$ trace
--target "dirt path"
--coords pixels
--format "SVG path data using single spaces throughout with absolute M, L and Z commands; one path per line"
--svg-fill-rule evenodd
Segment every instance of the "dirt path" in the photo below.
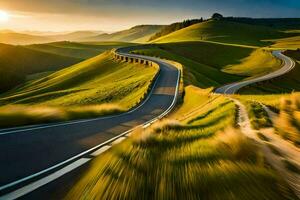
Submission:
M 300 200 L 300 174 L 293 172 L 286 167 L 285 160 L 287 160 L 291 163 L 296 166 L 300 169 L 300 149 L 276 135 L 273 128 L 266 129 L 262 129 L 257 131 L 252 129 L 252 128 L 246 108 L 239 100 L 233 99 L 237 106 L 238 106 L 239 112 L 238 124 L 239 124 L 242 132 L 248 137 L 258 142 L 261 146 L 264 154 L 267 160 L 273 168 L 277 170 L 283 179 L 289 184 L 291 188 Z M 263 140 L 258 137 L 258 132 L 262 133 L 268 140 Z M 270 115 L 271 118 L 276 116 L 274 115 Z

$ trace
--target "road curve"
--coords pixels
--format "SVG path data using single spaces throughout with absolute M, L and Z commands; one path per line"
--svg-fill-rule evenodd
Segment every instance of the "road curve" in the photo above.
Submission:
M 154 58 L 146 56 L 129 54 L 128 52 L 137 48 L 132 47 L 119 49 L 115 52 L 120 55 L 143 59 L 157 63 L 160 68 L 159 76 L 157 77 L 150 93 L 145 101 L 138 107 L 126 113 L 115 116 L 61 123 L 36 126 L 29 126 L 21 128 L 6 129 L 0 130 L 0 164 L 0 199 L 13 199 L 26 194 L 22 188 L 34 181 L 42 179 L 50 174 L 62 169 L 66 166 L 75 166 L 82 161 L 90 159 L 92 154 L 98 150 L 103 146 L 108 144 L 119 137 L 125 135 L 136 126 L 148 123 L 167 114 L 175 105 L 178 92 L 180 77 L 180 71 L 174 66 L 158 58 Z M 19 194 L 8 196 L 13 193 L 18 190 Z
M 281 51 L 273 51 L 272 54 L 276 57 L 283 61 L 283 67 L 278 70 L 266 75 L 252 79 L 239 82 L 232 83 L 218 88 L 215 91 L 215 93 L 224 94 L 233 94 L 237 92 L 240 89 L 251 84 L 255 83 L 272 79 L 283 75 L 287 73 L 293 69 L 295 65 L 295 62 L 290 58 L 282 54 Z

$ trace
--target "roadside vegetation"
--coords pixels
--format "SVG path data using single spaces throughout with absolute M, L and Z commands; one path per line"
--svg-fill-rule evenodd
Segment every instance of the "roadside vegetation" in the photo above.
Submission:
M 24 121 L 27 117 L 35 119 L 30 121 L 45 121 L 42 116 L 47 116 L 52 115 L 53 119 L 60 119 L 62 113 L 62 119 L 70 119 L 86 117 L 93 117 L 108 113 L 110 114 L 130 109 L 138 105 L 147 95 L 158 68 L 137 64 L 132 64 L 113 60 L 110 52 L 106 52 L 100 55 L 72 66 L 51 74 L 43 78 L 32 80 L 21 86 L 4 94 L 0 98 L 0 110 L 4 111 L 0 113 L 0 118 L 4 126 L 6 119 L 11 118 L 10 125 L 20 125 L 25 123 L 16 123 L 19 121 Z M 113 104 L 113 106 L 100 106 L 103 104 Z M 32 107 L 37 109 L 31 112 Z M 81 112 L 78 106 L 82 107 Z M 97 108 L 92 112 L 92 108 Z M 40 110 L 39 113 L 34 111 Z
M 272 127 L 272 122 L 269 117 L 267 113 L 264 109 L 260 103 L 255 102 L 251 102 L 247 101 L 246 104 L 246 106 L 250 120 L 252 127 L 257 130 L 262 129 L 260 128 Z
M 280 108 L 280 112 L 278 117 L 275 122 L 275 128 L 279 135 L 288 140 L 292 141 L 295 145 L 300 146 L 300 95 L 299 93 L 295 94 L 295 93 L 288 98 L 283 98 L 281 99 Z
M 170 116 L 170 120 L 157 123 L 145 130 L 139 129 L 134 132 L 130 138 L 112 148 L 92 161 L 88 169 L 66 195 L 65 199 L 72 199 L 80 197 L 82 199 L 210 199 L 287 199 L 293 196 L 282 181 L 270 167 L 266 164 L 265 160 L 256 144 L 234 128 L 236 111 L 234 103 L 221 96 L 217 98 L 218 103 L 212 103 L 215 96 L 210 94 L 210 90 L 202 90 L 195 87 L 189 87 L 181 108 Z M 199 104 L 195 101 L 187 101 L 194 95 L 206 105 L 195 114 L 194 110 Z M 177 119 L 192 112 L 194 114 L 181 121 Z

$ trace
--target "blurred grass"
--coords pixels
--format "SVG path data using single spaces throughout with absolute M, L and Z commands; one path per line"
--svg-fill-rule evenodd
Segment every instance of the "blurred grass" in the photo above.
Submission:
M 79 119 L 95 117 L 103 115 L 107 115 L 120 113 L 126 111 L 125 109 L 117 105 L 111 104 L 103 104 L 99 105 L 78 106 L 64 107 L 42 106 L 32 106 L 16 105 L 12 105 L 4 106 L 0 107 L 0 127 L 6 127 L 19 126 L 31 124 L 43 123 L 47 123 L 71 120 L 75 119 Z
M 292 196 L 285 185 L 272 169 L 268 168 L 258 147 L 237 130 L 229 127 L 235 126 L 235 115 L 236 109 L 234 103 L 223 98 L 223 106 L 218 104 L 207 104 L 206 109 L 187 119 L 188 123 L 173 120 L 179 115 L 171 115 L 169 120 L 161 121 L 145 130 L 139 129 L 134 132 L 131 137 L 93 160 L 89 168 L 66 195 L 65 199 L 250 199 L 287 199 Z M 204 103 L 214 97 L 204 90 L 194 88 L 189 88 L 189 96 L 200 96 Z M 193 111 L 192 103 L 187 101 L 186 96 L 183 105 L 186 113 L 181 110 L 176 111 L 182 115 Z M 193 105 L 199 105 L 195 101 Z
M 273 126 L 272 122 L 269 117 L 267 112 L 264 109 L 261 104 L 260 104 L 256 102 L 249 102 L 249 100 L 246 104 L 247 112 L 248 110 L 249 117 L 251 124 L 254 129 L 258 130 L 262 128 L 271 127 Z
M 237 98 L 244 102 L 257 105 L 259 103 L 253 103 L 256 102 L 263 103 L 273 110 L 279 114 L 275 120 L 273 125 L 274 125 L 276 132 L 284 138 L 291 141 L 296 145 L 300 146 L 300 92 L 295 92 L 297 93 L 285 94 L 263 95 L 235 95 L 235 98 Z M 266 113 L 259 108 L 255 111 L 264 119 L 261 122 L 267 122 L 265 119 Z M 248 109 L 250 113 L 250 116 L 255 116 L 251 112 L 248 105 Z

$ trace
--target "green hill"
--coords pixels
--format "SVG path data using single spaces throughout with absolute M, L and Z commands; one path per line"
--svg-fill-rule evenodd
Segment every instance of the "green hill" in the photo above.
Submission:
M 20 46 L 15 46 L 3 44 L 0 44 L 0 92 L 10 89 L 15 86 L 21 83 L 25 80 L 27 75 L 41 72 L 50 71 L 54 71 L 81 61 L 81 59 L 52 54 L 47 53 L 28 49 Z
M 258 26 L 251 25 L 233 22 L 220 20 L 210 20 L 205 22 L 193 25 L 183 29 L 179 30 L 155 40 L 152 42 L 161 43 L 175 42 L 188 41 L 199 41 L 203 40 L 223 43 L 234 44 L 246 45 L 257 46 L 265 46 L 271 44 L 271 42 L 265 42 L 261 40 L 274 39 L 290 36 L 292 34 L 280 32 L 277 30 L 268 27 Z
M 14 103 L 15 104 L 38 104 L 55 106 L 76 105 L 83 105 L 109 103 L 120 103 L 122 107 L 129 108 L 136 104 L 144 94 L 145 90 L 149 84 L 149 80 L 154 76 L 156 69 L 137 64 L 119 63 L 113 60 L 109 52 L 106 52 L 97 56 L 56 72 L 43 78 L 27 82 L 26 84 L 8 92 L 0 98 L 0 104 Z M 126 96 L 133 91 L 135 93 L 130 96 Z
M 276 78 L 269 81 L 266 81 L 258 84 L 254 84 L 245 88 L 241 89 L 240 93 L 243 94 L 285 94 L 293 92 L 299 92 L 300 90 L 300 83 L 299 79 L 300 73 L 300 50 L 289 50 L 284 53 L 284 54 L 292 58 L 293 58 L 296 63 L 296 65 L 293 70 L 292 70 L 288 73 L 282 76 Z
M 164 26 L 160 25 L 140 25 L 138 26 L 133 27 L 130 29 L 121 31 L 110 34 L 101 34 L 97 36 L 93 37 L 89 37 L 82 39 L 85 41 L 113 41 L 132 42 L 147 42 L 150 38 L 152 35 L 161 30 Z
M 276 70 L 281 66 L 281 62 L 274 58 L 269 51 L 259 49 L 240 46 L 227 45 L 202 41 L 195 41 L 193 42 L 180 42 L 172 43 L 152 44 L 144 47 L 144 49 L 135 51 L 135 53 L 159 57 L 176 61 L 182 64 L 184 69 L 183 74 L 185 85 L 194 85 L 202 88 L 213 87 L 244 79 L 244 78 L 256 76 Z
M 85 59 L 93 57 L 107 50 L 111 49 L 125 46 L 132 45 L 132 43 L 114 42 L 109 42 L 89 43 L 85 43 L 69 42 L 63 41 L 65 42 L 58 42 L 43 44 L 37 44 L 26 46 L 26 48 L 27 48 L 44 52 L 61 55 L 64 56 L 73 57 L 83 59 Z
M 147 93 L 158 68 L 154 67 L 148 67 L 144 65 L 114 61 L 110 52 L 106 52 L 95 57 L 51 74 L 43 78 L 32 80 L 20 87 L 10 91 L 0 97 L 0 127 L 5 127 L 67 120 L 87 118 L 116 113 L 123 112 L 137 105 L 143 100 Z

